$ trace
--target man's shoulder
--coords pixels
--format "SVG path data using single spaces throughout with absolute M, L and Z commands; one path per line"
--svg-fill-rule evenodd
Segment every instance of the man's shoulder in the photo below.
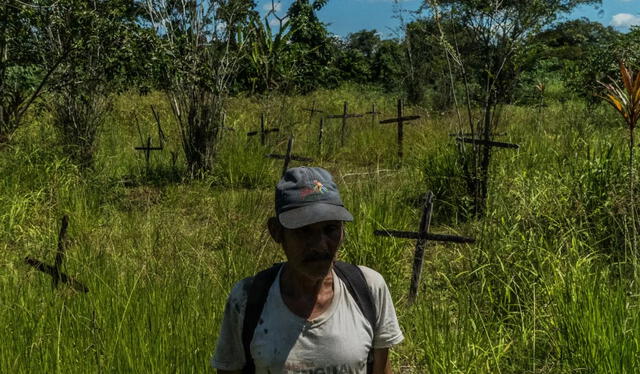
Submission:
M 236 282 L 232 288 L 229 294 L 227 302 L 230 306 L 234 308 L 237 313 L 243 314 L 245 309 L 249 291 L 253 282 L 254 276 L 250 276 Z
M 363 265 L 358 265 L 363 274 L 368 285 L 372 288 L 377 288 L 386 284 L 384 279 L 382 275 L 375 270 Z
M 265 291 L 268 292 L 273 284 L 270 279 L 264 280 L 266 278 L 259 275 L 268 271 L 272 273 L 270 278 L 274 275 L 273 271 L 279 270 L 277 266 L 264 269 L 253 275 L 240 280 L 235 283 L 232 288 L 228 298 L 228 303 L 234 304 L 234 307 L 244 310 L 250 293 L 251 292 L 256 292 L 256 288 L 252 291 L 252 286 L 256 277 L 257 277 L 263 281 L 272 284 L 265 284 Z M 258 290 L 263 289 L 258 286 Z

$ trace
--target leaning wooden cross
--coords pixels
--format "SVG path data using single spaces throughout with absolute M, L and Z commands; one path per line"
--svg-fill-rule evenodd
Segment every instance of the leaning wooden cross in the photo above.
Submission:
M 151 136 L 147 137 L 146 145 L 142 146 L 135 147 L 135 150 L 140 151 L 144 151 L 145 157 L 146 169 L 149 170 L 150 155 L 152 151 L 159 151 L 163 150 L 163 146 L 162 145 L 158 146 L 152 146 L 151 140 Z
M 310 112 L 310 116 L 309 121 L 311 123 L 315 114 L 318 113 L 323 113 L 325 112 L 321 110 L 316 108 L 316 103 L 315 99 L 312 103 L 312 104 L 311 108 L 303 108 L 304 111 L 306 111 Z
M 268 158 L 284 160 L 283 168 L 282 171 L 282 175 L 284 175 L 289 165 L 290 161 L 313 162 L 314 160 L 310 158 L 296 155 L 292 154 L 293 141 L 293 137 L 290 137 L 287 144 L 287 150 L 284 155 L 276 154 L 269 154 L 264 157 Z
M 65 214 L 62 219 L 62 223 L 58 238 L 58 244 L 55 258 L 53 266 L 49 265 L 31 257 L 25 257 L 25 263 L 39 271 L 49 275 L 52 277 L 52 285 L 54 289 L 58 287 L 59 283 L 67 284 L 77 291 L 86 293 L 90 290 L 79 281 L 61 271 L 61 267 L 64 259 L 65 251 L 64 240 L 68 225 L 68 218 Z
M 424 260 L 424 249 L 428 240 L 442 242 L 465 243 L 473 243 L 476 239 L 451 235 L 429 233 L 431 218 L 433 207 L 433 194 L 430 190 L 426 195 L 422 216 L 418 232 L 414 232 L 391 230 L 378 230 L 374 231 L 374 235 L 378 236 L 382 236 L 417 240 L 414 257 L 412 277 L 409 292 L 409 302 L 412 303 L 415 299 L 418 293 L 418 289 Z
M 322 155 L 323 147 L 324 126 L 324 118 L 320 118 L 319 128 L 318 139 L 318 146 L 319 154 Z
M 469 138 L 467 137 L 475 138 L 475 135 L 477 134 L 469 133 L 450 133 L 449 136 L 452 137 L 460 137 Z M 490 134 L 491 137 L 498 137 L 505 136 L 508 134 L 506 133 L 496 133 L 494 134 Z
M 381 114 L 381 112 L 377 111 L 376 108 L 376 103 L 372 104 L 372 108 L 371 111 L 363 113 L 366 115 L 370 115 L 371 117 L 371 125 L 374 126 L 377 115 Z
M 228 131 L 235 132 L 236 130 L 235 128 L 230 126 L 226 126 L 227 118 L 227 114 L 228 113 L 224 112 L 221 115 L 221 122 L 218 128 L 218 139 L 221 140 L 224 136 L 225 132 Z
M 250 136 L 260 135 L 260 139 L 261 145 L 265 146 L 266 140 L 266 136 L 271 133 L 278 132 L 281 130 L 279 128 L 275 128 L 265 129 L 265 115 L 261 113 L 260 122 L 260 130 L 256 131 L 252 131 L 247 133 L 247 136 L 252 137 Z
M 455 141 L 466 143 L 488 147 L 502 148 L 519 149 L 519 145 L 510 143 L 501 142 L 497 142 L 488 140 L 472 138 L 462 137 L 457 137 Z
M 363 117 L 363 114 L 352 114 L 348 113 L 348 104 L 345 100 L 343 108 L 343 112 L 342 114 L 334 115 L 330 115 L 325 118 L 330 119 L 342 119 L 341 136 L 341 146 L 344 146 L 345 141 L 345 133 L 347 124 L 347 120 L 351 118 L 359 118 Z
M 150 106 L 154 118 L 157 124 L 158 136 L 161 147 L 163 146 L 166 139 L 164 132 L 162 129 L 159 115 L 155 109 L 153 105 Z
M 143 151 L 145 156 L 145 163 L 147 171 L 149 170 L 150 155 L 152 151 L 162 151 L 164 148 L 165 135 L 161 127 L 160 120 L 158 115 L 153 106 L 151 106 L 152 113 L 157 124 L 158 137 L 160 145 L 158 146 L 152 146 L 151 140 L 151 136 L 147 136 L 146 145 L 143 139 L 142 134 L 139 123 L 137 123 L 137 127 L 140 139 L 141 145 L 133 148 L 137 151 Z
M 395 118 L 383 120 L 378 123 L 383 124 L 397 123 L 397 134 L 398 154 L 398 158 L 401 160 L 403 156 L 403 129 L 404 123 L 409 121 L 416 120 L 422 118 L 419 116 L 403 116 L 403 104 L 402 99 L 398 99 L 397 106 L 397 117 Z

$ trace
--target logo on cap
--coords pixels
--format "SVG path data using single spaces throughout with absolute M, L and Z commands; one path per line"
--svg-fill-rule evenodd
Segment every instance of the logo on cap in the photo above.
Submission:
M 303 200 L 307 200 L 309 198 L 315 197 L 316 195 L 325 193 L 327 190 L 327 188 L 323 186 L 323 184 L 317 180 L 314 180 L 312 186 L 303 188 L 300 192 L 300 195 Z

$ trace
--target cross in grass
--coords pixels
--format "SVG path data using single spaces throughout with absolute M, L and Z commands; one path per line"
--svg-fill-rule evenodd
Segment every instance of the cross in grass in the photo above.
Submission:
M 348 113 L 348 102 L 345 101 L 344 104 L 343 108 L 343 112 L 342 114 L 334 115 L 330 115 L 325 118 L 330 119 L 342 119 L 341 136 L 341 145 L 344 146 L 345 133 L 347 124 L 347 120 L 351 118 L 359 118 L 363 117 L 363 114 L 352 114 Z
M 265 117 L 264 113 L 262 113 L 260 119 L 260 130 L 256 131 L 252 131 L 247 133 L 247 136 L 251 137 L 259 134 L 260 136 L 261 145 L 265 146 L 266 140 L 266 136 L 271 133 L 278 132 L 281 130 L 279 128 L 275 128 L 265 129 Z
M 413 270 L 409 292 L 409 302 L 412 303 L 415 299 L 418 293 L 418 289 L 424 260 L 424 251 L 427 241 L 449 242 L 456 243 L 473 243 L 476 239 L 451 235 L 429 233 L 433 208 L 433 201 L 434 195 L 430 190 L 426 195 L 422 216 L 419 228 L 417 232 L 390 230 L 378 230 L 374 231 L 374 235 L 378 236 L 382 236 L 417 240 L 414 256 L 413 265 Z
M 148 171 L 149 169 L 149 165 L 151 152 L 154 151 L 159 151 L 163 150 L 163 148 L 162 144 L 159 146 L 152 146 L 151 140 L 151 136 L 147 137 L 146 145 L 135 147 L 134 149 L 138 151 L 144 151 L 145 156 L 146 168 Z
M 57 249 L 53 267 L 36 259 L 29 257 L 25 257 L 25 263 L 31 266 L 41 272 L 49 275 L 52 279 L 52 286 L 55 290 L 60 283 L 67 284 L 77 291 L 80 292 L 86 293 L 90 290 L 79 281 L 61 271 L 61 269 L 65 254 L 64 240 L 68 226 L 69 217 L 65 215 L 62 219 L 61 228 L 58 237 Z
M 310 116 L 309 121 L 312 122 L 313 118 L 316 113 L 323 113 L 325 112 L 321 110 L 316 108 L 316 103 L 315 99 L 312 103 L 312 104 L 311 108 L 303 108 L 303 112 L 304 111 L 310 112 Z
M 287 150 L 284 155 L 276 154 L 269 154 L 264 157 L 268 157 L 267 158 L 284 160 L 283 168 L 282 171 L 282 175 L 284 175 L 289 165 L 290 161 L 313 162 L 313 159 L 306 157 L 301 156 L 292 154 L 293 140 L 295 139 L 292 137 L 290 137 L 287 144 Z
M 476 134 L 470 133 L 450 133 L 449 136 L 452 137 L 457 137 L 470 138 L 468 137 L 475 138 Z M 505 136 L 508 134 L 506 133 L 493 133 L 495 134 L 490 134 L 491 137 L 496 137 Z
M 471 144 L 478 145 L 486 147 L 505 148 L 514 149 L 519 149 L 519 145 L 510 143 L 490 141 L 488 140 L 472 138 L 464 137 L 456 137 L 456 141 Z
M 373 102 L 371 111 L 366 112 L 363 114 L 368 115 L 372 116 L 371 117 L 371 121 L 372 127 L 375 123 L 376 116 L 382 113 L 376 110 L 376 104 L 374 103 Z
M 320 118 L 319 128 L 318 139 L 318 146 L 319 154 L 322 155 L 323 147 L 324 126 L 324 118 Z
M 145 161 L 147 172 L 149 169 L 150 156 L 152 151 L 160 151 L 164 149 L 164 142 L 166 138 L 161 126 L 160 119 L 158 114 L 152 105 L 151 108 L 155 121 L 156 120 L 158 136 L 160 146 L 152 146 L 151 136 L 147 136 L 146 144 L 144 141 L 141 130 L 140 125 L 137 121 L 137 116 L 136 119 L 136 123 L 141 145 L 133 148 L 137 151 L 143 151 L 145 156 Z
M 409 121 L 416 120 L 422 117 L 418 116 L 403 116 L 403 104 L 402 99 L 398 99 L 397 106 L 397 117 L 395 118 L 383 120 L 378 123 L 383 124 L 397 123 L 397 134 L 398 154 L 398 158 L 401 160 L 403 156 L 403 129 L 404 123 Z
M 158 136 L 161 147 L 163 146 L 166 139 L 166 137 L 163 130 L 162 131 L 161 123 L 159 115 L 155 109 L 153 105 L 150 106 L 154 118 L 156 122 L 157 126 Z

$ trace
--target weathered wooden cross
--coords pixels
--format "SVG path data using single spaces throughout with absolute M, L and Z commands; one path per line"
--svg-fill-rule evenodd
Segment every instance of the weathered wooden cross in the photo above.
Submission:
M 378 123 L 383 124 L 397 123 L 397 134 L 398 154 L 398 158 L 401 160 L 403 156 L 403 129 L 404 123 L 410 121 L 415 120 L 421 118 L 420 116 L 403 116 L 403 104 L 402 99 L 398 99 L 397 106 L 397 117 L 395 118 L 383 120 Z
M 224 135 L 225 131 L 230 131 L 235 132 L 236 130 L 235 128 L 230 126 L 226 126 L 227 118 L 227 113 L 223 111 L 222 116 L 221 125 L 218 133 L 219 139 L 222 139 Z
M 363 113 L 366 115 L 370 115 L 371 117 L 371 125 L 374 126 L 375 124 L 375 120 L 377 116 L 378 115 L 382 113 L 377 111 L 376 110 L 376 104 L 374 103 L 373 102 L 371 111 Z
M 283 168 L 282 171 L 282 175 L 284 175 L 289 165 L 290 161 L 311 162 L 315 161 L 311 158 L 305 157 L 292 154 L 293 140 L 295 139 L 292 137 L 290 137 L 287 144 L 287 150 L 284 155 L 276 154 L 269 154 L 264 157 L 268 158 L 284 160 Z
M 456 137 L 456 141 L 471 144 L 483 146 L 487 147 L 506 148 L 515 149 L 519 149 L 519 145 L 510 143 L 501 142 L 489 141 L 482 139 L 463 137 Z
M 157 125 L 158 136 L 161 147 L 163 146 L 166 139 L 164 132 L 162 129 L 161 125 L 160 118 L 153 105 L 151 105 L 151 110 Z
M 152 146 L 151 141 L 151 136 L 147 137 L 146 145 L 135 147 L 135 150 L 142 151 L 144 151 L 145 156 L 146 168 L 148 171 L 149 169 L 150 155 L 152 151 L 159 151 L 163 150 L 163 148 L 162 144 L 159 146 Z
M 452 137 L 463 137 L 467 138 L 469 137 L 474 138 L 474 137 L 479 134 L 465 133 L 450 133 L 449 136 Z M 489 134 L 493 137 L 498 137 L 505 136 L 508 134 L 506 133 L 496 133 L 494 134 Z
M 68 216 L 64 215 L 62 219 L 62 223 L 58 238 L 57 249 L 53 267 L 52 266 L 30 257 L 25 257 L 25 263 L 39 271 L 49 275 L 52 277 L 52 286 L 55 290 L 60 282 L 67 284 L 77 291 L 80 292 L 86 293 L 90 290 L 79 281 L 61 271 L 61 267 L 65 256 L 65 245 L 64 241 L 68 225 Z
M 413 270 L 409 292 L 409 302 L 412 303 L 415 299 L 418 293 L 419 284 L 424 260 L 424 250 L 428 240 L 442 242 L 465 243 L 473 243 L 476 239 L 451 235 L 429 233 L 430 226 L 433 207 L 433 194 L 430 190 L 426 195 L 422 216 L 418 232 L 414 232 L 391 230 L 375 230 L 373 235 L 399 238 L 412 239 L 417 240 L 414 257 L 413 266 Z
M 141 145 L 133 148 L 137 151 L 143 151 L 145 156 L 145 160 L 146 170 L 149 171 L 150 156 L 152 151 L 162 151 L 164 148 L 164 142 L 166 139 L 164 132 L 162 129 L 159 115 L 153 106 L 151 106 L 152 113 L 157 125 L 158 138 L 160 145 L 158 146 L 152 146 L 151 140 L 151 136 L 147 136 L 146 144 L 144 141 L 142 134 L 139 123 L 137 123 L 137 127 Z
M 325 112 L 321 110 L 316 108 L 316 103 L 315 99 L 312 103 L 312 104 L 311 108 L 303 108 L 304 111 L 306 111 L 310 112 L 310 116 L 309 121 L 311 123 L 315 114 L 318 113 L 323 113 Z
M 319 154 L 322 155 L 323 148 L 323 144 L 324 126 L 324 118 L 321 117 L 320 120 L 319 127 L 318 144 L 319 150 Z
M 351 118 L 359 118 L 363 117 L 363 114 L 352 114 L 348 113 L 348 104 L 345 100 L 343 108 L 343 112 L 342 114 L 334 115 L 330 115 L 325 118 L 330 119 L 342 119 L 341 134 L 341 146 L 344 146 L 345 134 L 347 124 L 347 120 Z
M 269 133 L 279 132 L 280 130 L 279 128 L 275 128 L 265 129 L 265 117 L 264 113 L 261 114 L 260 123 L 260 130 L 258 131 L 252 131 L 247 133 L 247 136 L 251 137 L 259 134 L 260 136 L 261 145 L 265 146 L 266 139 L 266 135 L 271 134 Z

